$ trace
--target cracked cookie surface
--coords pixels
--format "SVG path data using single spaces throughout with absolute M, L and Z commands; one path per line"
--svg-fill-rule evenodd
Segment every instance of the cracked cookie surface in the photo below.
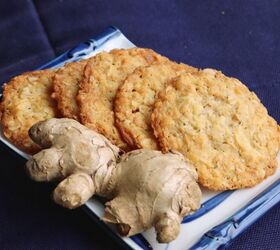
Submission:
M 198 70 L 185 64 L 179 64 L 170 61 L 170 62 L 142 67 L 137 68 L 133 73 L 128 76 L 118 90 L 115 101 L 115 110 L 116 124 L 126 142 L 134 148 L 140 148 L 159 149 L 150 124 L 150 119 L 154 102 L 158 91 L 164 88 L 165 84 L 174 77 L 184 72 L 195 72 Z
M 279 128 L 276 121 L 268 115 L 267 111 L 256 95 L 238 80 L 234 78 L 227 77 L 220 72 L 208 69 L 196 73 L 184 74 L 174 79 L 171 84 L 159 93 L 152 116 L 152 127 L 163 151 L 176 150 L 184 154 L 187 160 L 195 166 L 198 172 L 200 184 L 212 190 L 225 190 L 249 187 L 256 185 L 268 176 L 275 172 L 277 165 L 276 157 L 279 150 Z
M 56 99 L 57 104 L 57 108 L 63 117 L 71 118 L 79 121 L 79 113 L 78 106 L 76 100 L 77 92 L 78 94 L 79 84 L 83 77 L 83 73 L 87 60 L 82 60 L 82 61 L 67 63 L 61 68 L 57 70 L 53 79 L 54 91 L 52 94 L 52 98 Z
M 87 62 L 84 73 L 84 78 L 81 83 L 79 92 L 77 98 L 80 111 L 80 118 L 82 123 L 86 126 L 102 134 L 114 144 L 125 150 L 129 148 L 121 136 L 115 125 L 113 102 L 118 88 L 129 74 L 133 72 L 137 67 L 168 61 L 168 59 L 158 54 L 151 49 L 135 48 L 129 49 L 116 49 L 109 52 L 101 52 Z
M 29 72 L 12 78 L 11 81 L 3 86 L 3 98 L 1 104 L 1 122 L 4 134 L 11 142 L 24 151 L 32 154 L 37 152 L 40 150 L 39 146 L 32 142 L 28 135 L 28 131 L 31 126 L 37 122 L 47 119 L 55 117 L 57 114 L 55 103 L 50 96 L 52 91 L 52 80 L 55 70 L 41 70 L 39 71 Z

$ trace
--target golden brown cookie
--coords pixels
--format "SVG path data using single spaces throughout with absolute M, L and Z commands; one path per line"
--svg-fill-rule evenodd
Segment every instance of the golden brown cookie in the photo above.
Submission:
M 133 148 L 142 148 L 157 149 L 157 143 L 150 124 L 150 119 L 155 98 L 158 92 L 165 87 L 166 82 L 184 72 L 195 72 L 198 70 L 185 64 L 178 64 L 171 61 L 163 64 L 156 64 L 137 68 L 133 73 L 128 76 L 117 92 L 115 102 L 115 114 L 116 124 L 126 142 Z
M 39 146 L 38 146 L 32 142 L 28 135 L 28 131 L 31 126 L 37 122 L 43 120 L 57 116 L 56 115 L 56 109 L 54 101 L 50 97 L 52 90 L 52 79 L 54 75 L 54 70 L 42 70 L 40 71 L 30 72 L 14 77 L 9 83 L 4 85 L 3 90 L 3 98 L 1 104 L 1 122 L 4 135 L 14 144 L 25 152 L 33 154 L 39 150 Z
M 182 152 L 185 156 L 197 169 L 200 183 L 207 188 L 214 190 L 224 190 L 250 187 L 259 183 L 268 176 L 274 173 L 277 166 L 276 156 L 279 150 L 279 139 L 280 135 L 277 123 L 273 118 L 269 116 L 266 109 L 261 103 L 257 96 L 238 80 L 228 77 L 217 71 L 208 69 L 197 73 L 184 74 L 174 79 L 164 90 L 159 93 L 152 116 L 152 126 L 161 146 L 164 151 L 175 150 Z
M 58 70 L 55 74 L 53 79 L 54 91 L 51 97 L 56 100 L 58 109 L 62 116 L 65 117 L 74 119 L 78 120 L 79 114 L 78 107 L 76 101 L 76 96 L 78 92 L 79 86 L 80 81 L 82 80 L 84 68 L 88 60 L 82 60 L 84 61 L 74 62 L 68 63 Z
M 85 68 L 84 74 L 84 78 L 81 83 L 79 92 L 77 98 L 80 111 L 80 118 L 82 123 L 86 126 L 101 133 L 110 140 L 114 144 L 127 151 L 128 146 L 122 139 L 117 128 L 115 127 L 114 120 L 113 103 L 118 87 L 123 83 L 124 79 L 138 67 L 160 62 L 166 62 L 168 59 L 149 49 L 137 48 L 133 48 L 131 49 L 117 49 L 110 52 L 104 52 L 97 54 L 94 58 L 90 59 Z

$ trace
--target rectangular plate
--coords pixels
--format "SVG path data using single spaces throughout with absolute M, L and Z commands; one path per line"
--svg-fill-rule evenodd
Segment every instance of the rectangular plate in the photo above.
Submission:
M 280 171 L 278 167 L 276 174 L 268 178 L 260 184 L 253 188 L 218 193 L 203 190 L 202 206 L 197 212 L 184 218 L 182 222 L 180 233 L 177 239 L 168 244 L 157 244 L 154 228 L 129 238 L 119 236 L 116 232 L 114 226 L 105 224 L 111 234 L 121 242 L 135 249 L 154 249 L 158 250 L 167 249 L 215 249 L 221 246 L 225 246 L 233 239 L 241 233 L 262 215 L 280 201 Z M 135 46 L 115 27 L 109 27 L 101 34 L 79 45 L 37 69 L 56 68 L 63 66 L 67 62 L 76 61 L 90 57 L 101 51 L 109 51 L 115 48 L 130 48 Z M 104 211 L 104 206 L 97 199 L 92 198 L 85 204 L 85 208 L 93 218 L 101 218 Z M 28 158 L 29 156 L 15 147 L 6 140 L 1 132 L 0 137 L 0 141 L 9 147 L 22 157 Z

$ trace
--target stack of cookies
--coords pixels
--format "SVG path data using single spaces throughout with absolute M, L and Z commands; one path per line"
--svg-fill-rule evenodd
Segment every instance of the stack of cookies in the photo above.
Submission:
M 276 157 L 280 146 L 280 131 L 276 121 L 268 115 L 266 108 L 262 105 L 258 97 L 237 79 L 228 77 L 218 71 L 210 69 L 200 70 L 187 65 L 173 62 L 149 49 L 134 48 L 114 50 L 100 53 L 90 59 L 69 63 L 57 70 L 46 70 L 27 73 L 13 78 L 9 83 L 4 85 L 3 98 L 1 105 L 1 119 L 4 135 L 18 147 L 32 155 L 40 149 L 29 139 L 28 130 L 35 122 L 54 117 L 66 117 L 78 120 L 86 126 L 102 134 L 125 151 L 140 148 L 157 149 L 165 152 L 172 150 L 181 152 L 189 162 L 197 168 L 200 184 L 212 190 L 227 190 L 254 186 L 276 171 L 277 163 Z

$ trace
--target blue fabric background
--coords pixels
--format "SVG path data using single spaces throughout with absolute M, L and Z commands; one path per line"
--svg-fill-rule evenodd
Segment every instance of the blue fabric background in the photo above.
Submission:
M 276 0 L 254 0 L 178 1 L 151 1 L 147 0 L 135 1 L 98 1 L 51 0 L 47 1 L 3 0 L 0 3 L 0 82 L 4 82 L 13 76 L 43 64 L 66 50 L 100 32 L 109 25 L 116 25 L 132 42 L 141 47 L 149 47 L 175 60 L 184 62 L 197 67 L 213 67 L 221 70 L 226 74 L 241 79 L 251 90 L 255 91 L 275 119 L 280 122 L 279 98 L 280 94 L 280 2 Z M 95 225 L 81 209 L 69 211 L 56 206 L 50 199 L 51 186 L 31 182 L 25 175 L 23 168 L 24 161 L 16 157 L 12 152 L 0 145 L 0 198 L 0 249 L 116 249 L 120 248 L 102 229 Z M 234 241 L 227 249 L 280 249 L 280 205 L 277 205 L 257 222 L 245 233 Z

